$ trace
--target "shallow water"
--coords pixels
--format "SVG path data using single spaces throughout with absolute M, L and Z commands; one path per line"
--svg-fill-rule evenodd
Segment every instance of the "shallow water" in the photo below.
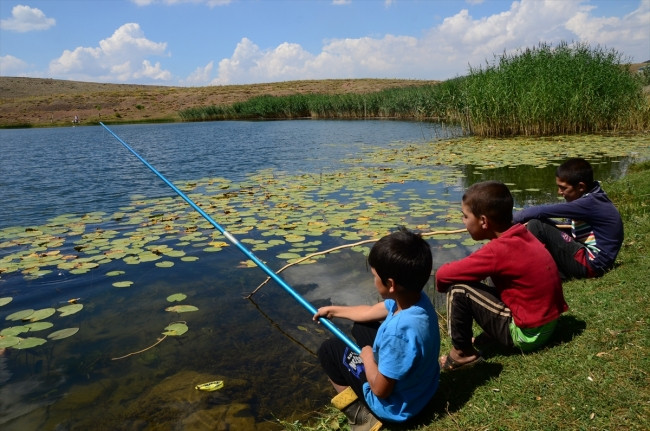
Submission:
M 243 299 L 267 278 L 259 268 L 242 268 L 245 257 L 232 245 L 215 252 L 213 243 L 224 240 L 179 199 L 172 190 L 99 126 L 54 129 L 0 130 L 0 203 L 0 230 L 28 236 L 19 246 L 0 237 L 0 259 L 26 251 L 45 254 L 52 248 L 34 249 L 29 236 L 57 225 L 57 217 L 66 214 L 85 230 L 67 237 L 58 248 L 62 254 L 90 257 L 93 242 L 82 237 L 115 232 L 107 242 L 133 238 L 160 223 L 168 223 L 169 231 L 146 243 L 158 251 L 168 247 L 196 261 L 165 256 L 174 265 L 169 268 L 156 266 L 156 261 L 130 262 L 125 259 L 111 259 L 80 275 L 55 266 L 51 272 L 36 276 L 17 271 L 0 273 L 0 298 L 11 297 L 12 301 L 0 308 L 0 330 L 23 324 L 5 318 L 24 309 L 60 308 L 76 297 L 84 309 L 68 317 L 56 313 L 45 320 L 54 326 L 21 334 L 46 339 L 48 334 L 64 328 L 79 328 L 78 334 L 24 350 L 8 347 L 0 359 L 0 429 L 96 429 L 99 421 L 105 429 L 272 429 L 271 419 L 300 417 L 325 405 L 333 394 L 313 354 L 328 332 L 311 322 L 311 315 L 274 282 L 267 284 L 251 300 Z M 461 227 L 457 204 L 465 186 L 479 179 L 497 178 L 519 189 L 515 196 L 519 206 L 555 199 L 552 187 L 554 166 L 502 168 L 487 171 L 471 166 L 438 166 L 429 170 L 430 180 L 387 163 L 376 164 L 367 151 L 424 143 L 451 136 L 455 131 L 434 124 L 382 121 L 284 121 L 115 126 L 110 128 L 165 176 L 207 207 L 207 212 L 246 244 L 274 271 L 287 263 L 278 255 L 295 250 L 305 254 L 356 241 L 357 231 L 371 232 L 379 223 L 383 206 L 387 206 L 384 222 L 444 229 Z M 281 276 L 311 304 L 373 302 L 377 300 L 362 250 L 346 249 L 305 265 L 292 266 Z M 477 246 L 458 236 L 430 238 L 436 265 L 465 256 Z M 310 221 L 329 224 L 329 229 L 292 244 L 290 238 L 270 249 L 263 248 L 283 230 L 295 233 L 305 213 Z M 598 162 L 598 174 L 615 177 L 625 170 L 627 159 L 607 159 Z M 196 306 L 198 311 L 183 313 L 165 311 L 171 304 L 166 297 L 179 292 L 188 296 L 182 303 Z M 210 394 L 194 390 L 195 384 L 223 379 L 224 389 Z M 182 320 L 190 330 L 181 336 L 162 336 L 167 325 Z M 374 174 L 394 169 L 396 178 L 375 179 Z M 354 226 L 355 232 L 337 232 L 337 225 Z M 114 287 L 116 280 L 131 280 L 131 287 Z M 436 208 L 439 215 L 423 212 L 419 205 Z M 112 271 L 125 271 L 123 278 L 106 276 Z M 112 246 L 91 253 L 110 255 Z M 346 322 L 334 322 L 345 330 Z

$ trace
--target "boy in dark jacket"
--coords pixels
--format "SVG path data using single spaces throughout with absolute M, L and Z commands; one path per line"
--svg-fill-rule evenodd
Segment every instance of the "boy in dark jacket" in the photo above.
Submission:
M 592 166 L 583 158 L 571 158 L 556 169 L 556 182 L 559 194 L 563 196 L 566 202 L 557 204 L 534 206 L 515 213 L 513 219 L 515 223 L 527 223 L 528 230 L 544 243 L 557 264 L 563 279 L 599 277 L 612 268 L 623 241 L 623 225 L 619 212 L 593 177 Z M 570 219 L 571 226 L 570 234 L 559 229 L 551 218 Z

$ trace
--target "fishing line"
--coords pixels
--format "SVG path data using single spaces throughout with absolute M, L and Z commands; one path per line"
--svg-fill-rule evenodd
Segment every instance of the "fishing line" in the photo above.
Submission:
M 317 314 L 317 309 L 308 302 L 273 271 L 244 246 L 232 235 L 224 228 L 215 221 L 195 203 L 149 163 L 116 134 L 104 124 L 102 122 L 98 123 L 103 127 L 146 166 L 173 190 L 177 194 L 219 231 L 223 234 L 225 238 L 238 248 L 242 252 L 297 301 L 313 315 Z M 360 353 L 360 348 L 336 326 L 328 319 L 320 317 L 318 321 L 322 324 L 356 353 Z

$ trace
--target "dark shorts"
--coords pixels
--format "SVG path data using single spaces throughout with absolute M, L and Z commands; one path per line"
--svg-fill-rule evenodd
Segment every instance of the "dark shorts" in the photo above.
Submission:
M 359 355 L 355 353 L 342 341 L 337 338 L 330 338 L 323 342 L 318 351 L 318 356 L 322 366 L 331 381 L 340 386 L 350 386 L 361 400 L 364 400 L 363 389 L 363 384 L 367 381 L 363 364 Z M 361 347 L 368 345 L 372 346 L 380 323 L 374 322 L 372 323 L 355 323 L 351 332 L 357 343 Z

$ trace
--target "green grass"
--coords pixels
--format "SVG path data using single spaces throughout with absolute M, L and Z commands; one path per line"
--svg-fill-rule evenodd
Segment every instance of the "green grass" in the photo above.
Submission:
M 178 112 L 183 121 L 199 121 L 245 119 L 269 119 L 328 118 L 346 119 L 375 118 L 434 120 L 460 125 L 467 134 L 494 137 L 524 135 L 528 136 L 629 131 L 643 131 L 650 125 L 650 105 L 642 90 L 647 77 L 633 74 L 623 63 L 620 54 L 582 44 L 570 46 L 564 42 L 554 47 L 546 44 L 511 55 L 503 55 L 484 67 L 471 68 L 468 76 L 452 79 L 438 84 L 388 89 L 383 91 L 359 94 L 298 94 L 283 96 L 260 96 L 229 105 L 192 107 Z
M 604 188 L 620 210 L 625 226 L 625 241 L 614 269 L 601 278 L 571 281 L 564 284 L 564 293 L 570 310 L 561 317 L 554 340 L 544 348 L 531 354 L 511 353 L 499 350 L 485 350 L 486 362 L 468 370 L 442 374 L 438 393 L 419 418 L 406 426 L 387 426 L 389 430 L 650 430 L 650 290 L 650 246 L 650 161 L 631 166 L 626 176 L 616 182 L 604 181 Z M 342 421 L 341 415 L 330 408 L 311 423 L 280 423 L 287 430 L 324 430 L 330 424 Z M 450 350 L 449 338 L 442 332 L 441 353 Z

